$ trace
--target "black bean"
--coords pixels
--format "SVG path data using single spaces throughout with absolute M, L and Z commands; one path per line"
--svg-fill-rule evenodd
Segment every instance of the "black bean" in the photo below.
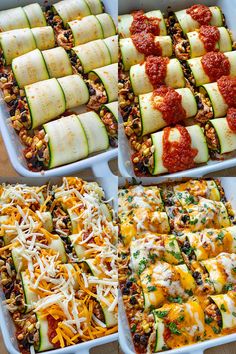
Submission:
M 27 122 L 28 120 L 28 118 L 26 114 L 25 113 L 21 115 L 21 121 L 23 122 Z
M 140 339 L 140 343 L 145 346 L 146 346 L 148 341 L 148 337 L 145 335 L 141 335 Z
M 126 287 L 130 288 L 133 284 L 133 282 L 129 280 L 126 282 Z
M 133 295 L 130 299 L 130 304 L 133 305 L 137 304 L 138 303 L 135 297 Z
M 38 157 L 41 158 L 42 158 L 44 154 L 44 150 L 43 149 L 39 149 L 41 150 L 38 150 Z
M 181 218 L 181 219 L 185 224 L 188 220 L 189 222 L 190 217 L 187 215 L 183 215 Z
M 50 11 L 51 10 L 51 6 L 47 5 L 45 8 L 46 11 Z
M 126 287 L 125 288 L 124 287 L 122 291 L 123 295 L 129 295 L 130 293 L 130 289 Z
M 117 138 L 111 137 L 109 138 L 110 146 L 113 147 L 117 147 L 118 145 Z
M 135 333 L 133 338 L 136 343 L 139 343 L 140 341 L 140 335 L 136 333 Z

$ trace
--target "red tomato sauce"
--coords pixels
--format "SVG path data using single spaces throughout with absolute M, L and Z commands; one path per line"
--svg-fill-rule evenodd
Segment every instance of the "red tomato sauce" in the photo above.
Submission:
M 50 342 L 52 343 L 52 339 L 57 335 L 56 330 L 56 329 L 58 326 L 59 321 L 56 320 L 50 315 L 47 316 L 48 326 L 48 337 Z M 56 348 L 60 348 L 60 344 L 59 341 L 55 343 L 53 343 L 53 346 Z
M 174 128 L 179 129 L 180 137 L 179 141 L 175 141 L 169 142 L 169 136 L 172 128 L 168 127 L 164 128 L 163 133 L 163 153 L 162 158 L 164 167 L 170 172 L 172 173 L 180 171 L 194 167 L 194 159 L 198 153 L 198 150 L 191 147 L 191 137 L 185 127 L 178 125 Z
M 144 11 L 140 10 L 132 13 L 133 17 L 133 21 L 130 27 L 130 31 L 131 35 L 133 35 L 137 33 L 146 32 L 151 33 L 157 37 L 160 33 L 160 26 L 159 26 L 161 19 L 153 17 L 148 17 L 144 15 Z
M 185 12 L 191 16 L 193 20 L 197 21 L 198 23 L 202 25 L 206 25 L 210 23 L 212 16 L 212 14 L 210 10 L 207 6 L 198 4 L 195 4 L 185 11 Z
M 202 65 L 205 72 L 208 76 L 211 82 L 217 81 L 222 76 L 231 74 L 230 73 L 230 63 L 228 59 L 223 53 L 219 52 L 209 52 L 204 55 L 201 60 Z
M 146 61 L 145 68 L 146 73 L 148 76 L 150 81 L 154 88 L 156 88 L 164 84 L 165 84 L 165 79 L 167 71 L 167 65 L 169 62 L 169 58 L 166 57 L 148 56 Z
M 236 108 L 236 78 L 235 78 L 228 76 L 222 76 L 217 82 L 217 83 L 219 90 L 228 106 Z
M 236 132 L 236 108 L 229 108 L 227 112 L 227 117 L 226 117 L 228 125 L 231 131 L 232 130 L 235 134 Z
M 182 96 L 176 91 L 173 88 L 165 86 L 162 86 L 153 91 L 152 98 L 152 103 L 154 108 L 159 110 L 162 114 L 163 118 L 166 122 L 168 125 L 177 123 L 178 122 L 185 119 L 186 117 L 186 112 L 182 105 Z M 154 99 L 159 96 L 163 97 L 162 101 Z
M 203 25 L 202 27 L 201 25 L 199 32 L 199 36 L 204 45 L 205 48 L 207 52 L 214 51 L 217 43 L 218 42 L 220 38 L 220 34 L 219 29 L 215 26 Z
M 142 33 L 137 33 L 131 36 L 131 38 L 135 46 L 138 51 L 146 56 L 153 55 L 157 56 L 161 56 L 162 54 L 162 49 L 159 42 L 155 42 L 155 37 L 152 33 L 144 32 Z

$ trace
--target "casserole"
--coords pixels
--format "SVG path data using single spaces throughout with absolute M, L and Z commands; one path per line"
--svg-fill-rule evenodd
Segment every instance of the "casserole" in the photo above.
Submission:
M 0 314 L 1 320 L 1 327 L 5 341 L 6 346 L 10 354 L 11 353 L 19 353 L 16 341 L 12 338 L 14 338 L 14 329 L 12 321 L 6 311 L 5 306 L 1 306 Z M 116 340 L 117 336 L 116 334 L 107 336 L 106 338 L 100 338 L 97 340 L 87 343 L 82 343 L 82 345 L 70 347 L 71 348 L 67 347 L 63 349 L 56 349 L 55 352 L 58 353 L 64 352 L 66 353 L 84 352 L 84 351 L 88 353 L 90 348 L 95 347 L 93 346 L 104 344 Z M 24 183 L 30 186 L 40 186 L 44 183 L 50 183 L 50 185 L 54 184 L 61 185 L 61 178 L 54 178 L 53 180 L 49 180 L 45 178 L 41 178 L 39 179 L 25 179 L 17 180 L 17 183 Z M 104 187 L 105 185 L 109 186 L 106 190 L 107 194 L 105 195 L 111 199 L 114 197 L 114 190 L 116 190 L 116 179 L 106 181 L 102 179 L 98 179 L 97 181 L 100 185 Z M 60 198 L 61 191 L 59 187 L 59 189 L 54 189 L 56 198 Z M 3 182 L 12 183 L 16 183 L 16 179 L 10 178 L 6 181 Z M 4 299 L 3 295 L 1 292 L 2 299 Z M 2 184 L 4 179 L 1 179 Z M 16 252 L 16 247 L 13 251 Z
M 11 162 L 17 172 L 21 175 L 30 177 L 35 176 L 35 177 L 44 175 L 47 176 L 53 176 L 57 175 L 60 176 L 72 174 L 79 170 L 90 168 L 92 169 L 95 175 L 99 176 L 107 174 L 112 176 L 108 163 L 111 160 L 116 158 L 118 153 L 118 149 L 110 147 L 106 152 L 102 152 L 99 154 L 93 154 L 87 159 L 50 170 L 42 172 L 32 172 L 27 168 L 27 164 L 23 157 L 23 152 L 24 148 L 20 142 L 17 135 L 9 125 L 7 121 L 9 114 L 1 96 L 0 108 L 1 130 L 4 142 Z M 105 1 L 104 3 L 106 10 L 114 19 L 116 22 L 117 12 L 117 2 L 113 2 Z M 4 10 L 10 7 L 13 8 L 20 4 L 16 0 L 5 4 L 2 2 L 0 10 Z M 77 114 L 86 112 L 84 106 L 80 109 L 76 110 Z M 24 1 L 19 5 L 25 5 L 30 2 Z M 44 7 L 44 1 L 38 2 Z M 56 1 L 52 2 L 56 4 Z
M 235 152 L 230 152 L 224 160 L 210 160 L 205 164 L 200 163 L 199 167 L 190 169 L 183 172 L 172 173 L 172 175 L 177 177 L 182 176 L 200 176 L 215 171 L 235 166 Z M 133 176 L 135 175 L 133 170 L 131 158 L 132 150 L 131 150 L 124 133 L 122 126 L 120 123 L 119 132 L 120 149 L 119 152 L 119 168 L 122 176 Z M 153 10 L 160 10 L 164 13 L 166 13 L 167 7 L 163 1 L 159 1 L 158 4 L 151 1 L 143 2 L 141 1 L 136 3 L 132 2 L 128 4 L 121 0 L 119 4 L 119 14 L 127 14 L 133 11 L 133 10 L 142 9 L 146 12 Z M 234 24 L 232 14 L 230 7 L 230 2 L 226 1 L 223 2 L 219 1 L 214 2 L 212 1 L 201 1 L 198 3 L 210 6 L 221 7 L 229 27 L 232 31 L 233 39 L 235 35 Z M 185 9 L 194 4 L 190 1 L 179 2 L 177 1 L 169 1 L 168 4 L 171 10 L 176 11 Z M 230 46 L 227 45 L 227 51 L 231 50 Z M 218 25 L 221 26 L 223 22 L 219 21 Z M 225 33 L 225 37 L 227 40 L 227 33 Z M 147 84 L 145 80 L 145 85 L 147 88 Z M 216 18 L 220 18 L 218 14 Z M 200 49 L 196 45 L 197 50 Z M 206 156 L 205 161 L 208 159 Z M 133 66 L 135 68 L 137 64 Z M 224 152 L 224 149 L 220 150 Z M 139 60 L 138 56 L 137 60 Z
M 213 266 L 216 270 L 214 281 L 217 286 L 214 289 L 208 288 L 210 298 L 221 307 L 222 303 L 228 300 L 224 297 L 216 295 L 218 290 L 222 290 L 222 284 L 218 276 L 220 271 L 219 264 L 225 256 L 231 258 L 233 263 L 234 253 L 233 255 L 222 253 L 220 257 L 210 253 L 213 257 L 211 261 L 199 261 L 205 265 L 208 272 Z M 175 349 L 164 351 L 164 353 L 202 353 L 205 349 L 232 341 L 236 340 L 236 335 L 235 334 L 226 335 L 220 338 L 204 341 L 200 343 Z M 135 352 L 129 330 L 123 305 L 121 299 L 121 303 L 119 313 L 119 339 L 121 347 L 126 354 L 130 354 Z M 236 201 L 234 197 L 231 193 L 232 189 L 236 182 L 234 178 L 221 178 L 220 181 L 225 193 L 226 198 L 231 202 L 233 208 L 236 208 Z M 158 184 L 161 182 L 167 182 L 171 181 L 170 179 L 156 178 L 146 178 L 142 179 L 136 179 L 137 183 L 142 181 L 143 185 L 149 185 Z M 215 189 L 210 187 L 208 197 L 213 201 L 219 204 L 219 193 Z M 141 250 L 140 257 L 145 254 L 144 248 L 140 245 L 136 243 L 134 251 Z M 171 267 L 176 269 L 178 268 L 177 261 L 181 264 L 182 260 L 179 256 L 173 265 L 173 261 Z M 206 256 L 202 250 L 198 247 L 199 253 L 197 257 L 201 258 Z M 195 311 L 198 304 L 188 302 L 190 307 Z M 121 187 L 127 186 L 125 179 L 121 179 L 120 184 Z M 160 296 L 153 298 L 152 296 L 151 301 L 154 299 L 161 301 L 161 297 Z M 231 237 L 233 237 L 234 231 L 234 225 L 231 231 Z M 166 311 L 165 305 L 160 311 Z M 184 204 L 184 197 L 179 201 Z M 175 247 L 175 253 L 177 258 L 177 249 Z M 224 304 L 221 309 L 224 313 L 223 309 L 225 309 Z M 221 249 L 218 249 L 219 252 L 225 252 Z M 189 278 L 188 283 L 188 287 L 191 283 Z M 133 184 L 133 181 L 127 180 L 132 184 Z M 169 258 L 168 262 L 170 265 L 171 261 Z M 179 182 L 175 178 L 173 181 Z M 222 197 L 222 193 L 219 189 L 221 197 Z M 158 248 L 154 248 L 156 253 Z M 147 267 L 145 271 L 146 271 L 150 268 Z M 227 247 L 227 252 L 230 252 Z M 204 315 L 199 313 L 199 316 Z M 157 318 L 162 317 L 157 315 Z M 150 244 L 148 247 L 150 251 Z M 155 291 L 150 288 L 149 290 Z M 163 257 L 166 257 L 165 253 Z M 148 280 L 153 278 L 149 278 Z

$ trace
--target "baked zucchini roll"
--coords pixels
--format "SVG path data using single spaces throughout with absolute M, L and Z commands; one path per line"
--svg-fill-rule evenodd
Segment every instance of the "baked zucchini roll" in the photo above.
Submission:
M 154 331 L 149 338 L 148 347 L 152 353 L 159 352 L 163 350 L 166 350 L 184 346 L 188 344 L 194 344 L 204 335 L 205 327 L 204 316 L 204 312 L 197 300 L 191 300 L 182 304 L 165 304 L 164 306 L 153 311 L 155 325 L 154 326 Z
M 119 16 L 118 21 L 118 32 L 121 38 L 126 38 L 130 37 L 135 34 L 144 31 L 151 33 L 157 36 L 162 35 L 160 36 L 165 36 L 167 33 L 165 22 L 162 13 L 158 10 L 150 11 L 145 13 L 142 10 L 131 13 L 133 14 L 127 14 Z
M 116 101 L 117 102 L 113 102 L 106 104 L 104 104 L 101 108 L 99 114 L 102 121 L 106 127 L 107 132 L 108 132 L 110 144 L 113 148 L 118 146 L 118 102 Z
M 149 56 L 143 64 L 139 64 L 135 65 L 130 68 L 130 80 L 133 91 L 136 96 L 139 95 L 151 92 L 157 87 L 161 85 L 165 85 L 174 88 L 181 88 L 185 87 L 185 81 L 183 71 L 180 62 L 176 59 L 172 59 L 161 57 Z
M 219 79 L 223 76 L 231 75 L 232 76 L 236 76 L 236 67 L 235 63 L 236 59 L 236 52 L 234 51 L 225 53 L 217 52 L 209 52 L 202 57 L 198 58 L 189 59 L 187 62 L 189 67 L 191 71 L 191 75 L 188 78 L 190 82 L 194 85 L 198 87 L 202 85 L 217 81 Z
M 2 64 L 5 65 L 10 65 L 13 59 L 18 57 L 35 49 L 44 50 L 52 48 L 55 46 L 55 40 L 54 33 L 52 28 L 47 26 L 48 27 L 40 27 L 32 29 L 20 29 L 14 30 L 7 32 L 0 33 L 1 58 Z
M 128 38 L 121 38 L 119 42 L 121 55 L 121 59 L 123 64 L 124 70 L 127 71 L 134 65 L 143 63 L 145 61 L 145 57 L 152 55 L 167 57 L 172 57 L 172 41 L 170 36 L 155 36 L 149 33 L 139 33 Z
M 208 7 L 204 5 L 196 4 L 185 10 L 178 11 L 173 14 L 176 20 L 176 25 L 177 33 L 185 34 L 193 31 L 197 29 L 202 25 L 209 25 L 213 26 L 220 27 L 224 25 L 223 16 L 221 9 L 219 7 L 215 6 Z
M 170 87 L 163 86 L 150 93 L 144 94 L 138 96 L 138 102 L 131 111 L 124 125 L 125 127 L 125 132 L 129 135 L 130 128 L 139 136 L 141 136 L 155 132 L 168 125 L 171 125 L 183 121 L 188 118 L 193 117 L 197 114 L 197 104 L 193 94 L 189 88 L 174 89 Z M 122 107 L 122 111 L 126 111 L 126 106 Z M 134 114 L 134 110 L 135 110 L 136 114 Z
M 46 19 L 44 14 L 39 4 L 38 3 L 34 3 L 24 7 L 20 7 L 2 11 L 0 11 L 0 31 L 3 32 L 10 31 L 16 29 L 21 29 L 39 27 L 46 26 Z

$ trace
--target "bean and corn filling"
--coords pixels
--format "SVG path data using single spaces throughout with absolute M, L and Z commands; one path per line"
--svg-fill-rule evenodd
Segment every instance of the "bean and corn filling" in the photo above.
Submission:
M 96 77 L 94 80 L 87 78 L 86 83 L 87 87 L 88 86 L 90 97 L 90 99 L 87 105 L 88 108 L 95 111 L 99 111 L 100 107 L 104 104 L 107 103 L 108 99 L 106 91 L 102 82 L 100 79 L 101 78 Z
M 47 135 L 43 129 L 36 130 L 28 132 L 27 130 L 23 129 L 19 132 L 19 136 L 23 144 L 27 146 L 23 152 L 28 166 L 30 170 L 35 171 L 40 171 L 47 167 L 49 163 L 50 157 Z
M 110 145 L 113 147 L 117 147 L 118 145 L 118 123 L 115 117 L 111 111 L 104 106 L 100 111 L 99 115 L 106 128 L 107 132 L 109 136 Z

